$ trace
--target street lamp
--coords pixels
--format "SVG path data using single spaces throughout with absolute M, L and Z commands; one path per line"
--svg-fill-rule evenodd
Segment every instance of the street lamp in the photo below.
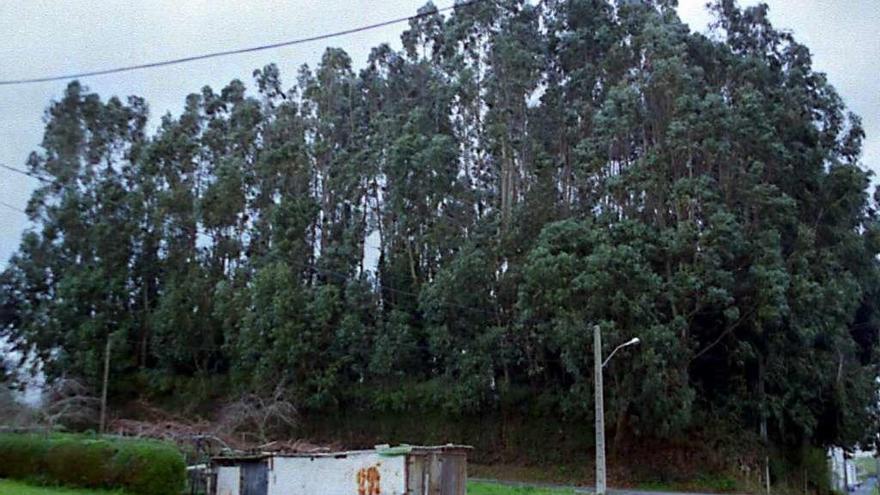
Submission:
M 637 336 L 629 341 L 618 346 L 611 352 L 603 362 L 602 365 L 603 369 L 607 364 L 608 362 L 618 350 L 628 346 L 633 345 L 640 343 L 640 340 Z
M 606 475 L 604 412 L 603 368 L 617 351 L 625 347 L 639 343 L 640 339 L 636 337 L 620 345 L 613 350 L 604 361 L 602 360 L 601 339 L 601 333 L 599 325 L 594 325 L 594 357 L 595 379 L 595 427 L 596 449 L 596 495 L 605 495 L 607 490 Z

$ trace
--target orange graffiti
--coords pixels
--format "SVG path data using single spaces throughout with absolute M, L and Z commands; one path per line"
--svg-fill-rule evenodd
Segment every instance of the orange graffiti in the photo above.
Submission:
M 378 469 L 375 465 L 371 467 L 360 469 L 357 473 L 358 495 L 381 495 L 380 486 L 380 474 Z

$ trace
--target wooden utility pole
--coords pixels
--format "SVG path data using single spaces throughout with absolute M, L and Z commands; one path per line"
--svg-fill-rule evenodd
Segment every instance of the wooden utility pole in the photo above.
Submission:
M 111 342 L 109 334 L 106 342 L 103 381 L 100 416 L 99 431 L 101 434 L 105 433 L 106 423 L 107 393 L 108 389 Z

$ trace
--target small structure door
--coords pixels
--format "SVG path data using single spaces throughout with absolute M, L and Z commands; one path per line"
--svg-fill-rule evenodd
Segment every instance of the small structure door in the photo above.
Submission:
M 268 467 L 266 461 L 256 461 L 243 464 L 241 468 L 242 483 L 241 484 L 241 495 L 267 495 L 268 489 Z

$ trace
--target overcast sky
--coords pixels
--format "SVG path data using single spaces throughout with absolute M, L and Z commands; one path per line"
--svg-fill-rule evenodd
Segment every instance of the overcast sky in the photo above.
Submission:
M 289 0 L 285 1 L 197 0 L 155 0 L 135 3 L 129 0 L 0 0 L 0 79 L 25 78 L 114 67 L 287 40 L 369 24 L 414 13 L 424 0 Z M 862 116 L 868 136 L 864 156 L 865 165 L 880 171 L 880 81 L 877 61 L 880 45 L 880 3 L 875 0 L 768 0 L 774 25 L 793 31 L 797 39 L 813 50 L 815 67 L 827 73 L 850 108 Z M 153 119 L 169 111 L 177 114 L 186 95 L 208 84 L 218 90 L 234 77 L 250 83 L 252 70 L 274 61 L 279 65 L 288 87 L 301 63 L 315 64 L 327 44 L 347 50 L 358 69 L 363 66 L 371 48 L 385 41 L 397 46 L 404 23 L 342 38 L 274 50 L 148 70 L 84 79 L 84 84 L 104 97 L 137 95 L 147 98 Z M 49 101 L 61 95 L 65 82 L 0 87 L 0 163 L 22 168 L 28 153 L 38 147 L 43 129 L 42 114 Z M 24 214 L 0 205 L 0 268 L 4 267 L 28 224 Z M 36 181 L 0 168 L 0 200 L 23 210 Z M 705 0 L 679 0 L 681 17 L 696 30 L 704 30 L 710 18 L 704 7 Z M 453 0 L 434 0 L 440 8 L 451 4 Z

